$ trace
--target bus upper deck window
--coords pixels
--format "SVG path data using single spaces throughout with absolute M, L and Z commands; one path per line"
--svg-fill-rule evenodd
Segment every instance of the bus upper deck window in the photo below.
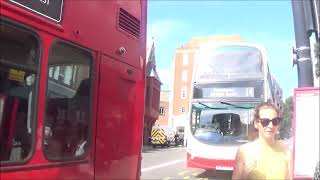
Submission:
M 54 160 L 63 160 L 68 159 L 81 158 L 88 148 L 90 117 L 90 103 L 91 81 L 91 75 L 90 77 L 92 57 L 90 53 L 82 49 L 61 42 L 57 42 L 51 48 L 51 53 L 48 62 L 49 66 L 48 69 L 47 90 L 45 118 L 45 128 L 43 145 L 44 153 L 47 159 Z
M 37 76 L 39 65 L 38 53 L 39 51 L 39 43 L 32 33 L 29 32 L 2 22 L 0 25 L 0 100 L 1 98 L 0 107 L 0 160 L 2 164 L 7 164 L 13 162 L 24 162 L 30 153 L 34 142 L 35 120 L 34 108 L 36 93 L 36 85 L 38 82 Z

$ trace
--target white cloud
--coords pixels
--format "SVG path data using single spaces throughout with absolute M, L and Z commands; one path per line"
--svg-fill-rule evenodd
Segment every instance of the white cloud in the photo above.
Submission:
M 161 82 L 163 83 L 161 87 L 161 90 L 170 90 L 169 87 L 171 83 L 171 72 L 169 68 L 165 69 L 157 69 L 157 71 L 159 75 Z

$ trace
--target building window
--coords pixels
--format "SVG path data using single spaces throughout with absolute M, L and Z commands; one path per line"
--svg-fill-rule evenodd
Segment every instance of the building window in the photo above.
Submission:
M 182 73 L 182 80 L 183 82 L 187 82 L 188 78 L 188 74 L 187 70 L 183 70 Z
M 72 86 L 73 88 L 76 86 L 75 81 L 77 79 L 75 79 L 77 71 L 77 67 L 79 66 L 71 65 L 66 65 L 60 66 L 62 65 L 56 65 L 58 66 L 50 67 L 49 70 L 49 77 L 57 81 L 59 81 L 65 85 Z
M 159 115 L 164 116 L 165 114 L 164 107 L 160 107 L 159 111 Z
M 44 130 L 43 151 L 46 158 L 50 160 L 56 160 L 80 158 L 87 152 L 88 148 L 90 120 L 90 109 L 92 83 L 91 82 L 92 60 L 91 53 L 84 50 L 61 42 L 57 42 L 52 46 L 50 55 L 48 59 L 48 71 L 46 103 L 45 107 Z
M 181 113 L 184 114 L 185 114 L 185 107 L 183 105 L 181 108 Z
M 185 53 L 183 55 L 182 61 L 183 59 L 183 64 L 182 62 L 183 66 L 187 66 L 188 64 L 188 55 L 189 54 Z
M 181 99 L 186 99 L 187 93 L 187 91 L 186 86 L 183 86 L 181 92 Z

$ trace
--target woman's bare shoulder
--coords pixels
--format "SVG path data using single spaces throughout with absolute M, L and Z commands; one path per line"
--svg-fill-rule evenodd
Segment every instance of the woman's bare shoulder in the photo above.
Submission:
M 281 151 L 283 151 L 285 154 L 290 155 L 291 155 L 291 150 L 289 145 L 282 142 L 278 141 L 278 145 Z
M 249 157 L 253 155 L 257 152 L 257 143 L 256 141 L 252 141 L 242 145 L 238 148 L 238 152 L 237 152 L 239 156 L 243 157 L 245 160 L 249 155 Z
M 243 152 L 247 152 L 253 149 L 258 146 L 256 139 L 255 141 L 249 142 L 244 144 L 239 147 L 239 150 Z
M 292 154 L 293 156 L 291 148 L 287 145 L 284 145 L 283 148 L 284 152 L 286 156 L 287 160 L 292 160 Z

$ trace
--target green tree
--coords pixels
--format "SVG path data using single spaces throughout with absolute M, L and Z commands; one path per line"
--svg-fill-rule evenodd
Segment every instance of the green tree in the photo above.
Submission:
M 290 96 L 282 103 L 283 111 L 283 121 L 282 126 L 280 131 L 285 134 L 282 135 L 284 136 L 288 136 L 289 130 L 292 126 L 293 112 L 293 98 L 294 97 Z
M 316 43 L 315 46 L 315 54 L 317 62 L 316 65 L 316 76 L 319 77 L 320 77 L 320 44 L 318 43 Z

